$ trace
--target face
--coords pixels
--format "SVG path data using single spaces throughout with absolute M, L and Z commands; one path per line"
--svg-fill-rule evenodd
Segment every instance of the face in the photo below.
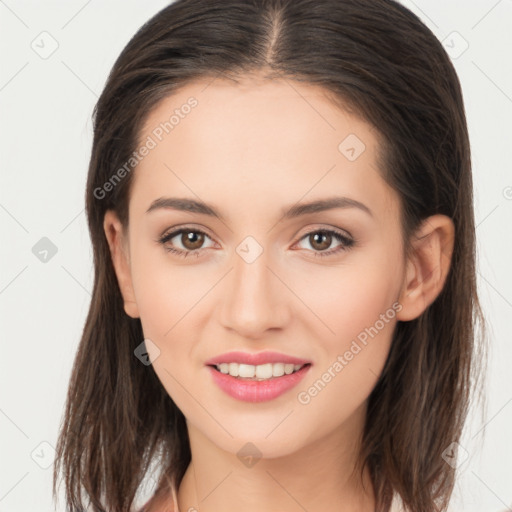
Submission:
M 127 232 L 123 232 L 126 266 L 117 266 L 128 315 L 140 317 L 154 371 L 191 426 L 222 449 L 235 453 L 247 442 L 252 442 L 266 458 L 289 454 L 336 432 L 361 430 L 367 400 L 384 366 L 401 306 L 398 302 L 405 277 L 398 194 L 383 181 L 377 165 L 377 134 L 369 124 L 333 105 L 319 87 L 304 84 L 246 79 L 237 84 L 217 79 L 211 83 L 197 81 L 164 100 L 150 113 L 139 140 L 149 148 L 133 175 Z M 301 206 L 329 200 L 333 203 L 308 207 Z M 288 376 L 292 364 L 303 365 Z M 254 370 L 261 380 L 248 380 Z

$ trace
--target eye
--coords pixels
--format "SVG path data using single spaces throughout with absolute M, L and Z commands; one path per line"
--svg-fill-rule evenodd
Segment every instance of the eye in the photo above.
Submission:
M 193 255 L 199 256 L 200 251 L 209 247 L 203 247 L 206 239 L 213 241 L 204 231 L 194 228 L 185 228 L 176 229 L 163 235 L 158 241 L 163 246 L 165 250 L 184 258 Z M 322 229 L 318 229 L 305 234 L 300 240 L 307 240 L 312 248 L 313 253 L 315 257 L 327 257 L 342 251 L 346 251 L 355 245 L 355 241 L 351 238 L 335 230 Z M 339 245 L 333 249 L 326 250 L 332 245 L 333 241 L 338 241 Z
M 206 233 L 198 229 L 192 228 L 179 228 L 163 235 L 158 241 L 167 251 L 175 254 L 181 257 L 186 257 L 192 254 L 199 256 L 199 252 L 208 247 L 203 247 L 206 238 L 211 239 Z
M 314 256 L 319 257 L 327 257 L 342 251 L 346 251 L 355 245 L 355 241 L 351 238 L 337 231 L 325 229 L 318 229 L 305 234 L 301 239 L 307 241 L 313 249 Z M 333 241 L 337 241 L 341 244 L 335 248 L 327 251 L 333 242 Z

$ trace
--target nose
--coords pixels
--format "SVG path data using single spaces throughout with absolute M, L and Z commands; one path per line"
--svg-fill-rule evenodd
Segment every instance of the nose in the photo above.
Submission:
M 236 252 L 233 257 L 233 268 L 224 281 L 223 287 L 220 293 L 222 297 L 221 322 L 225 328 L 236 332 L 239 336 L 250 339 L 256 339 L 264 337 L 269 330 L 282 329 L 290 319 L 290 292 L 273 268 L 270 268 L 266 250 L 253 261 L 248 262 Z

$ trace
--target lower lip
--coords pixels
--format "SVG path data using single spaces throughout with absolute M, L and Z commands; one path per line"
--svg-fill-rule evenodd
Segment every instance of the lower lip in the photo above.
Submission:
M 233 398 L 247 402 L 265 402 L 276 398 L 296 386 L 304 377 L 308 371 L 311 365 L 309 364 L 304 366 L 299 370 L 291 374 L 260 381 L 241 379 L 220 372 L 213 367 L 208 366 L 214 382 L 226 393 Z

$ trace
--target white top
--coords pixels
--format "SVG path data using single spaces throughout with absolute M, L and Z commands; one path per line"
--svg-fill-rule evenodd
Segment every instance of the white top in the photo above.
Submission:
M 395 493 L 393 500 L 391 504 L 390 512 L 404 512 L 404 508 L 403 503 L 399 495 Z

